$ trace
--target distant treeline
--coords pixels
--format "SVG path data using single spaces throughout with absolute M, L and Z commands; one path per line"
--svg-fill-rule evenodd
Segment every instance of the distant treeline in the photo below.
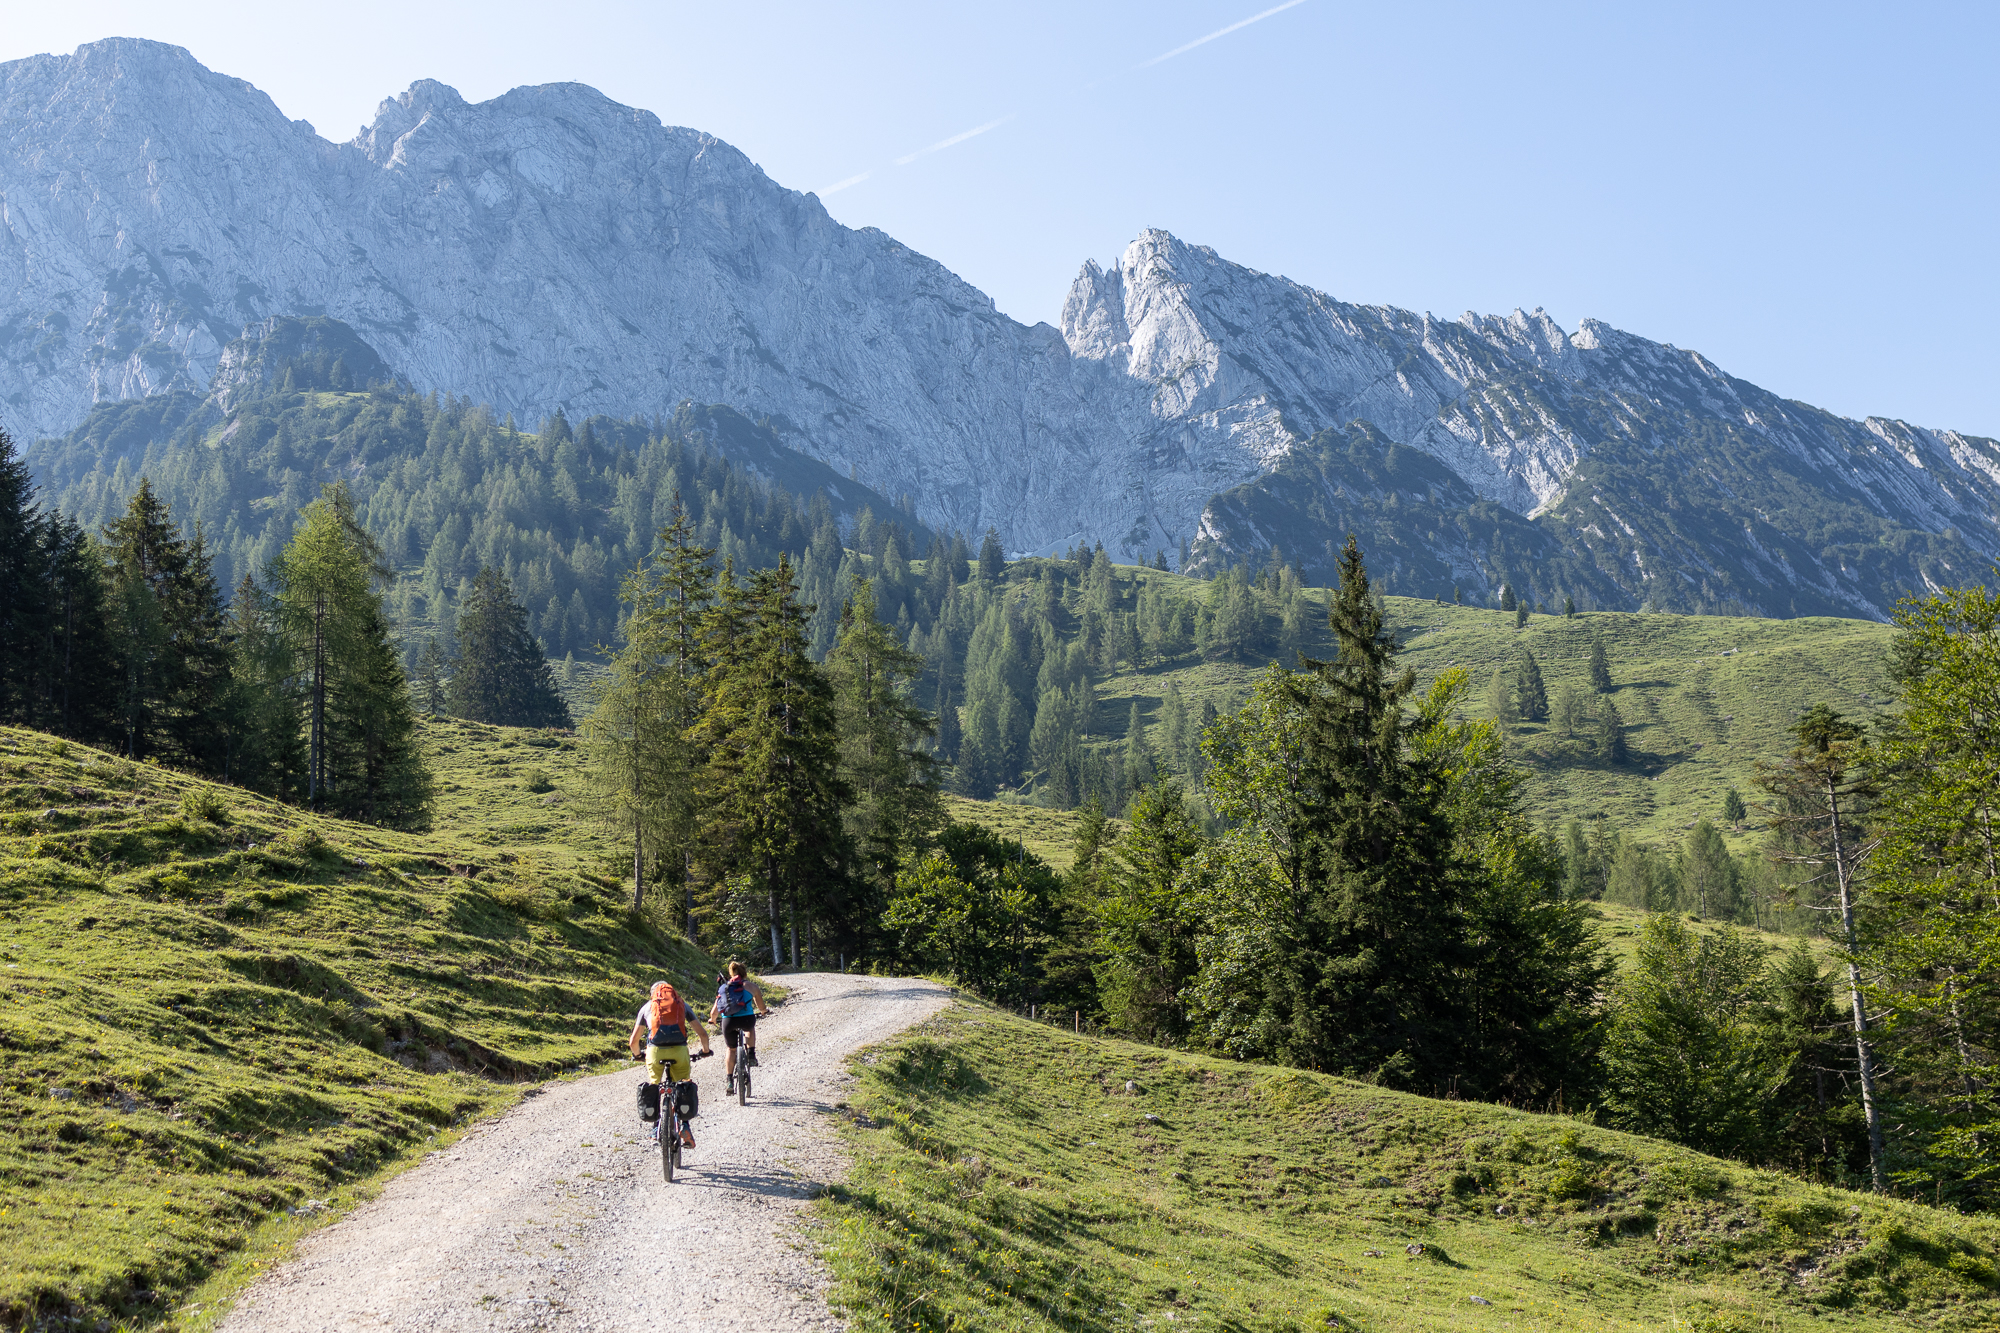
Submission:
M 814 543 L 874 551 L 892 535 L 904 560 L 929 550 L 930 532 L 886 498 L 837 517 L 824 491 L 833 476 L 728 409 L 685 406 L 669 420 L 593 417 L 575 428 L 559 413 L 531 434 L 469 400 L 376 386 L 365 392 L 332 393 L 292 388 L 303 368 L 287 365 L 275 391 L 239 405 L 224 419 L 193 396 L 103 405 L 68 439 L 40 443 L 31 459 L 52 505 L 92 532 L 120 515 L 143 476 L 185 526 L 200 526 L 211 565 L 224 588 L 263 574 L 289 541 L 296 516 L 330 480 L 348 485 L 357 517 L 402 577 L 388 590 L 387 611 L 404 627 L 412 655 L 427 634 L 450 638 L 457 605 L 483 567 L 502 573 L 527 611 L 529 627 L 552 657 L 588 656 L 617 641 L 619 582 L 652 548 L 672 496 L 679 494 L 703 541 L 743 569 L 770 567 L 785 554 L 799 567 Z M 724 459 L 724 442 L 768 461 L 769 478 Z M 830 645 L 836 598 L 812 628 L 817 652 Z M 803 578 L 825 586 L 836 570 L 800 568 Z M 842 479 L 843 494 L 874 495 Z

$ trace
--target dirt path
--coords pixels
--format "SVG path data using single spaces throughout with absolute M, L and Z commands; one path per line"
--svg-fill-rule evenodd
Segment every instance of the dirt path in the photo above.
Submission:
M 787 976 L 789 1002 L 759 1024 L 761 1062 L 748 1108 L 723 1099 L 722 1057 L 696 1063 L 703 1113 L 694 1124 L 699 1142 L 670 1186 L 633 1107 L 639 1068 L 558 1085 L 392 1181 L 380 1197 L 300 1244 L 295 1258 L 250 1288 L 221 1327 L 227 1333 L 323 1333 L 332 1329 L 521 1330 L 830 1330 L 842 1327 L 824 1303 L 825 1274 L 787 1231 L 815 1185 L 838 1175 L 844 1162 L 822 1117 L 839 1095 L 844 1055 L 891 1036 L 943 1007 L 949 992 L 930 983 L 824 974 Z

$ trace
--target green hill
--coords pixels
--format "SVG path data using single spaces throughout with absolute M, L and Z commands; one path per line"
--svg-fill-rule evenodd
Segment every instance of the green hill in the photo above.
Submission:
M 1861 720 L 1877 717 L 1891 704 L 1886 657 L 1895 631 L 1878 622 L 1821 618 L 1795 620 L 1615 612 L 1531 616 L 1525 629 L 1516 630 L 1512 613 L 1389 596 L 1385 601 L 1389 622 L 1406 647 L 1400 661 L 1415 670 L 1423 687 L 1449 665 L 1469 668 L 1475 695 L 1468 711 L 1485 715 L 1485 689 L 1495 669 L 1512 666 L 1523 649 L 1535 654 L 1552 700 L 1567 684 L 1586 688 L 1591 637 L 1602 636 L 1615 683 L 1612 696 L 1626 722 L 1630 757 L 1616 766 L 1588 758 L 1542 723 L 1512 724 L 1513 757 L 1528 774 L 1524 805 L 1537 819 L 1552 824 L 1604 814 L 1619 830 L 1648 839 L 1674 838 L 1704 815 L 1720 822 L 1723 792 L 1733 785 L 1750 801 L 1755 762 L 1779 758 L 1792 744 L 1786 730 L 1799 712 L 1820 701 Z M 1101 747 L 1121 751 L 1135 699 L 1149 728 L 1157 727 L 1170 681 L 1196 713 L 1204 702 L 1226 711 L 1246 697 L 1263 664 L 1278 657 L 1272 649 L 1253 657 L 1208 661 L 1190 658 L 1110 675 L 1099 684 Z M 1162 571 L 1118 567 L 1118 577 L 1140 586 L 1157 584 L 1191 600 L 1203 597 L 1206 584 Z M 1305 592 L 1323 622 L 1326 590 Z M 1745 831 L 1731 838 L 1736 851 L 1748 850 L 1754 836 Z
M 1410 1096 L 1324 1075 L 1240 1064 L 1070 1033 L 967 1002 L 856 1063 L 861 1082 L 848 1109 L 856 1171 L 824 1201 L 837 1301 L 857 1330 L 1217 1328 L 1250 1331 L 1531 1329 L 1622 1330 L 1975 1329 L 2000 1323 L 2000 1223 L 1808 1184 L 1565 1118 Z
M 152 1322 L 186 1289 L 229 1262 L 266 1222 L 322 1198 L 344 1203 L 370 1175 L 418 1155 L 433 1136 L 512 1103 L 530 1083 L 621 1048 L 623 1021 L 655 975 L 705 979 L 714 965 L 654 917 L 635 918 L 591 827 L 574 811 L 575 752 L 561 736 L 445 722 L 425 732 L 441 789 L 440 833 L 411 835 L 330 820 L 36 733 L 0 728 L 0 1327 L 68 1314 Z

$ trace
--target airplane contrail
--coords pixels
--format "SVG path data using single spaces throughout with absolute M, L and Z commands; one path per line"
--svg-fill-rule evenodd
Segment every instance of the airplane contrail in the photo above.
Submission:
M 1015 118 L 1015 113 L 1011 113 L 945 139 L 917 151 L 895 159 L 894 164 L 900 167 L 907 165 L 923 157 L 953 146 L 996 128 Z
M 1139 64 L 1135 69 L 1149 68 L 1186 53 L 1191 50 L 1305 2 L 1305 0 L 1285 0 L 1285 2 L 1203 36 Z
M 1283 0 L 1283 2 L 1170 50 L 1132 67 L 1132 73 L 1155 66 L 1284 11 L 1303 4 L 1306 0 Z M 902 167 L 995 129 L 1016 118 L 1019 113 L 1010 113 L 892 160 L 895 166 Z M 848 177 L 816 192 L 823 197 L 862 183 L 872 176 L 872 169 Z

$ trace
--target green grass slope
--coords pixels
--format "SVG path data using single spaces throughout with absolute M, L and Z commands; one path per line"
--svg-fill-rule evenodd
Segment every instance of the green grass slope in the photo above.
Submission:
M 1213 1328 L 1263 1333 L 1297 1330 L 1621 1330 L 1968 1329 L 2000 1326 L 2000 1224 L 1811 1185 L 1571 1120 L 1399 1094 L 1329 1076 L 1233 1063 L 1067 1033 L 965 1002 L 899 1040 L 861 1057 L 849 1112 L 856 1171 L 821 1204 L 837 1302 L 858 1330 L 1075 1330 Z
M 1630 759 L 1614 767 L 1589 758 L 1542 723 L 1512 726 L 1512 754 L 1528 775 L 1523 799 L 1532 816 L 1551 824 L 1603 814 L 1623 830 L 1649 840 L 1676 838 L 1704 814 L 1719 823 L 1722 794 L 1732 784 L 1750 801 L 1755 761 L 1779 758 L 1792 744 L 1786 730 L 1799 712 L 1821 701 L 1857 719 L 1873 719 L 1890 705 L 1887 657 L 1894 630 L 1883 623 L 1828 618 L 1774 619 L 1614 612 L 1531 616 L 1526 629 L 1515 630 L 1512 613 L 1387 597 L 1389 623 L 1405 646 L 1400 662 L 1416 670 L 1423 688 L 1449 665 L 1472 672 L 1471 715 L 1486 715 L 1486 689 L 1495 670 L 1514 662 L 1523 648 L 1536 655 L 1552 702 L 1565 684 L 1586 687 L 1591 636 L 1604 638 L 1614 679 L 1613 697 L 1626 723 Z M 1196 715 L 1205 701 L 1225 711 L 1244 700 L 1263 667 L 1239 661 L 1185 661 L 1112 675 L 1099 685 L 1098 725 L 1112 746 L 1121 748 L 1133 700 L 1150 726 L 1157 723 L 1168 682 L 1175 683 Z M 1204 585 L 1176 574 L 1119 567 L 1120 578 L 1164 583 L 1182 597 L 1202 597 Z M 1747 831 L 1730 840 L 1739 852 L 1750 845 Z M 1325 590 L 1307 593 L 1324 607 Z
M 322 1198 L 349 1199 L 357 1182 L 420 1151 L 430 1137 L 511 1102 L 534 1080 L 617 1051 L 646 984 L 662 973 L 688 982 L 710 976 L 713 964 L 655 919 L 636 918 L 572 803 L 544 804 L 575 781 L 575 755 L 558 736 L 448 723 L 426 727 L 444 792 L 436 834 L 409 835 L 334 821 L 30 732 L 0 728 L 0 1328 L 66 1315 L 150 1324 L 174 1308 L 177 1296 L 230 1262 L 263 1223 Z
M 1425 684 L 1449 664 L 1470 668 L 1480 710 L 1493 672 L 1530 650 L 1540 664 L 1552 701 L 1565 684 L 1586 688 L 1591 637 L 1599 633 L 1606 643 L 1615 687 L 1612 695 L 1627 725 L 1630 761 L 1613 768 L 1585 758 L 1544 724 L 1515 723 L 1511 751 L 1530 776 L 1523 797 L 1537 817 L 1553 822 L 1603 813 L 1618 826 L 1648 838 L 1672 838 L 1704 815 L 1720 823 L 1723 792 L 1734 784 L 1748 801 L 1757 798 L 1751 782 L 1756 760 L 1777 760 L 1794 744 L 1787 730 L 1800 712 L 1820 702 L 1858 719 L 1871 720 L 1890 706 L 1887 659 L 1894 630 L 1876 622 L 1820 618 L 1789 620 L 1626 613 L 1531 617 L 1525 629 L 1515 630 L 1512 614 L 1391 599 L 1392 620 L 1407 645 L 1404 658 Z

